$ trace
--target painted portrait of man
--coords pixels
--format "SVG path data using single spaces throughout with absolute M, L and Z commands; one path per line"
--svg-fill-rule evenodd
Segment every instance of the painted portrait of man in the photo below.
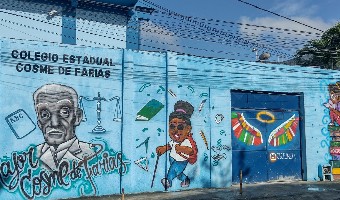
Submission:
M 37 156 L 42 163 L 42 165 L 50 170 L 57 171 L 60 163 L 64 160 L 70 161 L 74 160 L 78 161 L 82 160 L 85 156 L 90 156 L 95 153 L 92 148 L 92 144 L 80 141 L 78 139 L 75 132 L 77 126 L 81 123 L 83 116 L 83 112 L 78 105 L 78 93 L 71 87 L 59 84 L 46 84 L 36 90 L 33 95 L 34 105 L 37 116 L 37 126 L 41 129 L 45 142 L 36 147 Z

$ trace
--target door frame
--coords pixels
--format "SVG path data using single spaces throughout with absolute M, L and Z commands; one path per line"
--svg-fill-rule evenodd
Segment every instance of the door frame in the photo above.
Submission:
M 301 151 L 300 149 L 301 163 L 301 177 L 303 181 L 307 180 L 307 173 L 306 152 L 306 143 L 305 126 L 305 122 L 304 117 L 305 119 L 304 100 L 304 93 L 302 92 L 281 92 L 261 91 L 247 90 L 235 89 L 231 89 L 230 92 L 230 102 L 231 104 L 230 115 L 233 110 L 238 109 L 243 109 L 241 108 L 236 108 L 232 106 L 232 94 L 235 93 L 256 94 L 266 94 L 281 95 L 298 96 L 298 109 L 295 111 L 298 111 L 300 118 L 299 122 L 300 136 L 300 145 Z M 231 141 L 233 136 L 233 135 L 231 132 L 230 137 Z M 261 110 L 265 110 L 267 108 L 261 108 Z M 286 109 L 282 109 L 280 110 L 284 110 Z M 231 126 L 230 129 L 228 130 L 231 130 Z

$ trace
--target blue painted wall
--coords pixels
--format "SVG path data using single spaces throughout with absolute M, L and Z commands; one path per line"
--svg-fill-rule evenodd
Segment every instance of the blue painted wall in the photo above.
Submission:
M 305 180 L 318 180 L 318 165 L 328 163 L 330 158 L 327 126 L 329 122 L 328 109 L 322 104 L 328 101 L 329 96 L 327 88 L 328 84 L 337 82 L 340 73 L 320 69 L 226 60 L 217 60 L 164 53 L 139 52 L 135 51 L 60 45 L 49 43 L 2 39 L 1 44 L 0 73 L 2 97 L 0 101 L 2 108 L 1 116 L 3 129 L 0 139 L 2 147 L 0 169 L 2 186 L 0 190 L 0 196 L 9 199 L 47 197 L 51 199 L 77 197 L 83 195 L 95 195 L 118 194 L 123 187 L 126 193 L 148 192 L 165 190 L 160 180 L 165 177 L 170 166 L 168 152 L 160 156 L 156 167 L 157 156 L 156 148 L 170 142 L 168 121 L 170 113 L 174 111 L 174 104 L 180 100 L 190 103 L 195 108 L 191 118 L 191 132 L 198 148 L 197 161 L 193 164 L 187 164 L 184 172 L 190 179 L 190 187 L 181 187 L 181 180 L 174 179 L 169 191 L 184 189 L 215 187 L 228 187 L 232 184 L 231 117 L 231 90 L 237 89 L 244 90 L 303 93 L 304 97 L 304 126 L 303 167 Z M 76 135 L 79 141 L 92 144 L 96 156 L 81 160 L 57 169 L 58 173 L 45 171 L 39 159 L 32 154 L 37 153 L 37 145 L 45 143 L 42 132 L 39 127 L 32 94 L 43 85 L 52 83 L 72 87 L 78 94 L 79 106 L 83 111 L 83 120 L 76 128 Z M 136 120 L 137 114 L 143 114 L 142 107 L 153 101 L 152 108 L 159 108 L 147 121 Z M 108 61 L 101 65 L 90 63 L 96 58 Z M 225 116 L 219 124 L 215 120 L 216 115 Z M 36 73 L 28 68 L 37 64 L 39 69 Z M 231 147 L 222 151 L 212 150 L 222 146 Z M 50 68 L 50 71 L 40 71 L 40 65 Z M 52 176 L 57 178 L 48 183 L 46 176 Z M 99 120 L 105 131 L 98 129 Z M 224 156 L 220 159 L 215 159 L 218 153 Z M 103 99 L 98 103 L 98 92 Z M 29 59 L 23 51 L 31 53 Z M 152 188 L 153 173 L 156 171 Z M 71 63 L 71 54 L 75 60 Z M 36 193 L 32 193 L 35 184 Z M 16 163 L 19 154 L 21 159 Z M 87 63 L 85 56 L 89 59 Z

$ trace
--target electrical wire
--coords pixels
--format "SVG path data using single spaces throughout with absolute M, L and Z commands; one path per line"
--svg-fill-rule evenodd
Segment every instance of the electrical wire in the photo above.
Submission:
M 158 48 L 160 50 L 164 50 L 166 49 Z M 97 36 L 101 36 L 102 35 L 96 34 Z M 87 33 L 92 34 L 94 33 L 87 32 Z M 191 48 L 194 49 L 199 49 L 197 48 Z M 149 47 L 153 47 L 151 46 L 149 45 Z M 237 54 L 235 55 L 239 55 L 241 54 Z M 81 40 L 83 39 L 78 38 Z M 110 38 L 113 39 L 115 38 Z M 100 42 L 99 44 L 101 45 Z M 55 32 L 54 34 L 56 34 Z M 125 40 L 124 42 L 126 42 Z M 184 45 L 183 47 L 185 47 Z M 214 50 L 213 52 L 215 52 Z M 29 27 L 29 26 L 28 25 L 28 27 Z M 47 30 L 47 32 L 48 32 L 48 31 Z M 152 41 L 152 40 L 151 39 L 151 41 Z M 86 42 L 87 42 L 87 41 L 86 40 Z
M 245 1 L 241 0 L 236 0 L 242 3 L 246 4 L 258 9 L 272 14 L 277 16 L 288 20 L 299 24 L 315 30 L 322 32 L 324 32 L 324 31 L 319 29 L 306 24 L 298 21 L 296 20 L 291 19 L 282 15 L 276 13 L 260 7 Z
M 192 17 L 190 17 L 186 16 L 175 13 L 171 11 L 167 9 L 165 10 L 169 13 L 171 14 L 169 14 L 167 15 L 171 15 L 172 12 L 173 13 L 175 14 L 172 14 L 174 16 L 181 16 L 182 20 L 184 19 L 188 19 Z M 147 0 L 143 0 L 143 1 L 151 4 L 156 7 L 163 9 L 163 8 L 157 5 L 156 5 L 153 3 Z M 288 31 L 288 29 L 284 29 L 284 31 Z M 293 32 L 299 32 L 295 30 L 294 30 Z M 284 44 L 288 44 L 286 41 Z M 254 46 L 255 46 L 255 44 L 251 45 Z M 291 44 L 291 42 L 288 43 Z M 208 20 L 211 21 L 213 20 Z M 210 30 L 212 29 L 211 27 Z M 197 19 L 196 17 L 195 19 Z
M 185 19 L 192 18 L 187 16 L 186 16 L 175 13 L 174 14 L 174 16 L 180 16 L 183 18 L 181 19 Z M 160 7 L 161 6 L 156 5 L 153 3 L 147 0 L 143 0 L 146 2 L 149 2 L 150 3 L 154 6 L 164 10 L 164 8 Z M 168 10 L 170 9 L 165 9 L 168 13 L 174 12 L 172 11 Z M 287 43 L 289 42 L 285 42 L 282 44 L 291 44 L 291 42 Z M 300 49 L 296 47 L 295 47 L 295 49 Z M 284 29 L 285 31 L 289 29 Z M 297 32 L 295 29 L 294 32 Z M 280 43 L 278 42 L 273 42 L 276 43 Z M 208 20 L 211 21 L 213 20 Z M 335 56 L 334 58 L 336 58 Z M 263 42 L 263 39 L 262 40 Z
M 172 17 L 179 17 L 183 20 L 187 20 L 189 19 L 203 21 L 207 21 L 207 23 L 212 25 L 215 24 L 228 24 L 241 26 L 245 26 L 259 28 L 274 30 L 281 31 L 296 33 L 303 34 L 312 35 L 321 36 L 322 33 L 306 31 L 292 29 L 286 28 L 268 26 L 260 25 L 248 24 L 237 22 L 226 21 L 222 20 L 202 18 L 187 16 L 180 14 L 163 7 L 148 0 L 141 0 L 141 3 L 147 6 L 151 5 L 156 8 L 163 10 L 164 11 L 156 10 L 151 14 L 158 13 L 168 15 Z

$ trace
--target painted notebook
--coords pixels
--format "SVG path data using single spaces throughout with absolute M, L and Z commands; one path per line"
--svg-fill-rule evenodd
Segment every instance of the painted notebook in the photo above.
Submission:
M 154 99 L 151 99 L 137 114 L 136 121 L 148 121 L 156 115 L 164 106 L 162 103 Z

